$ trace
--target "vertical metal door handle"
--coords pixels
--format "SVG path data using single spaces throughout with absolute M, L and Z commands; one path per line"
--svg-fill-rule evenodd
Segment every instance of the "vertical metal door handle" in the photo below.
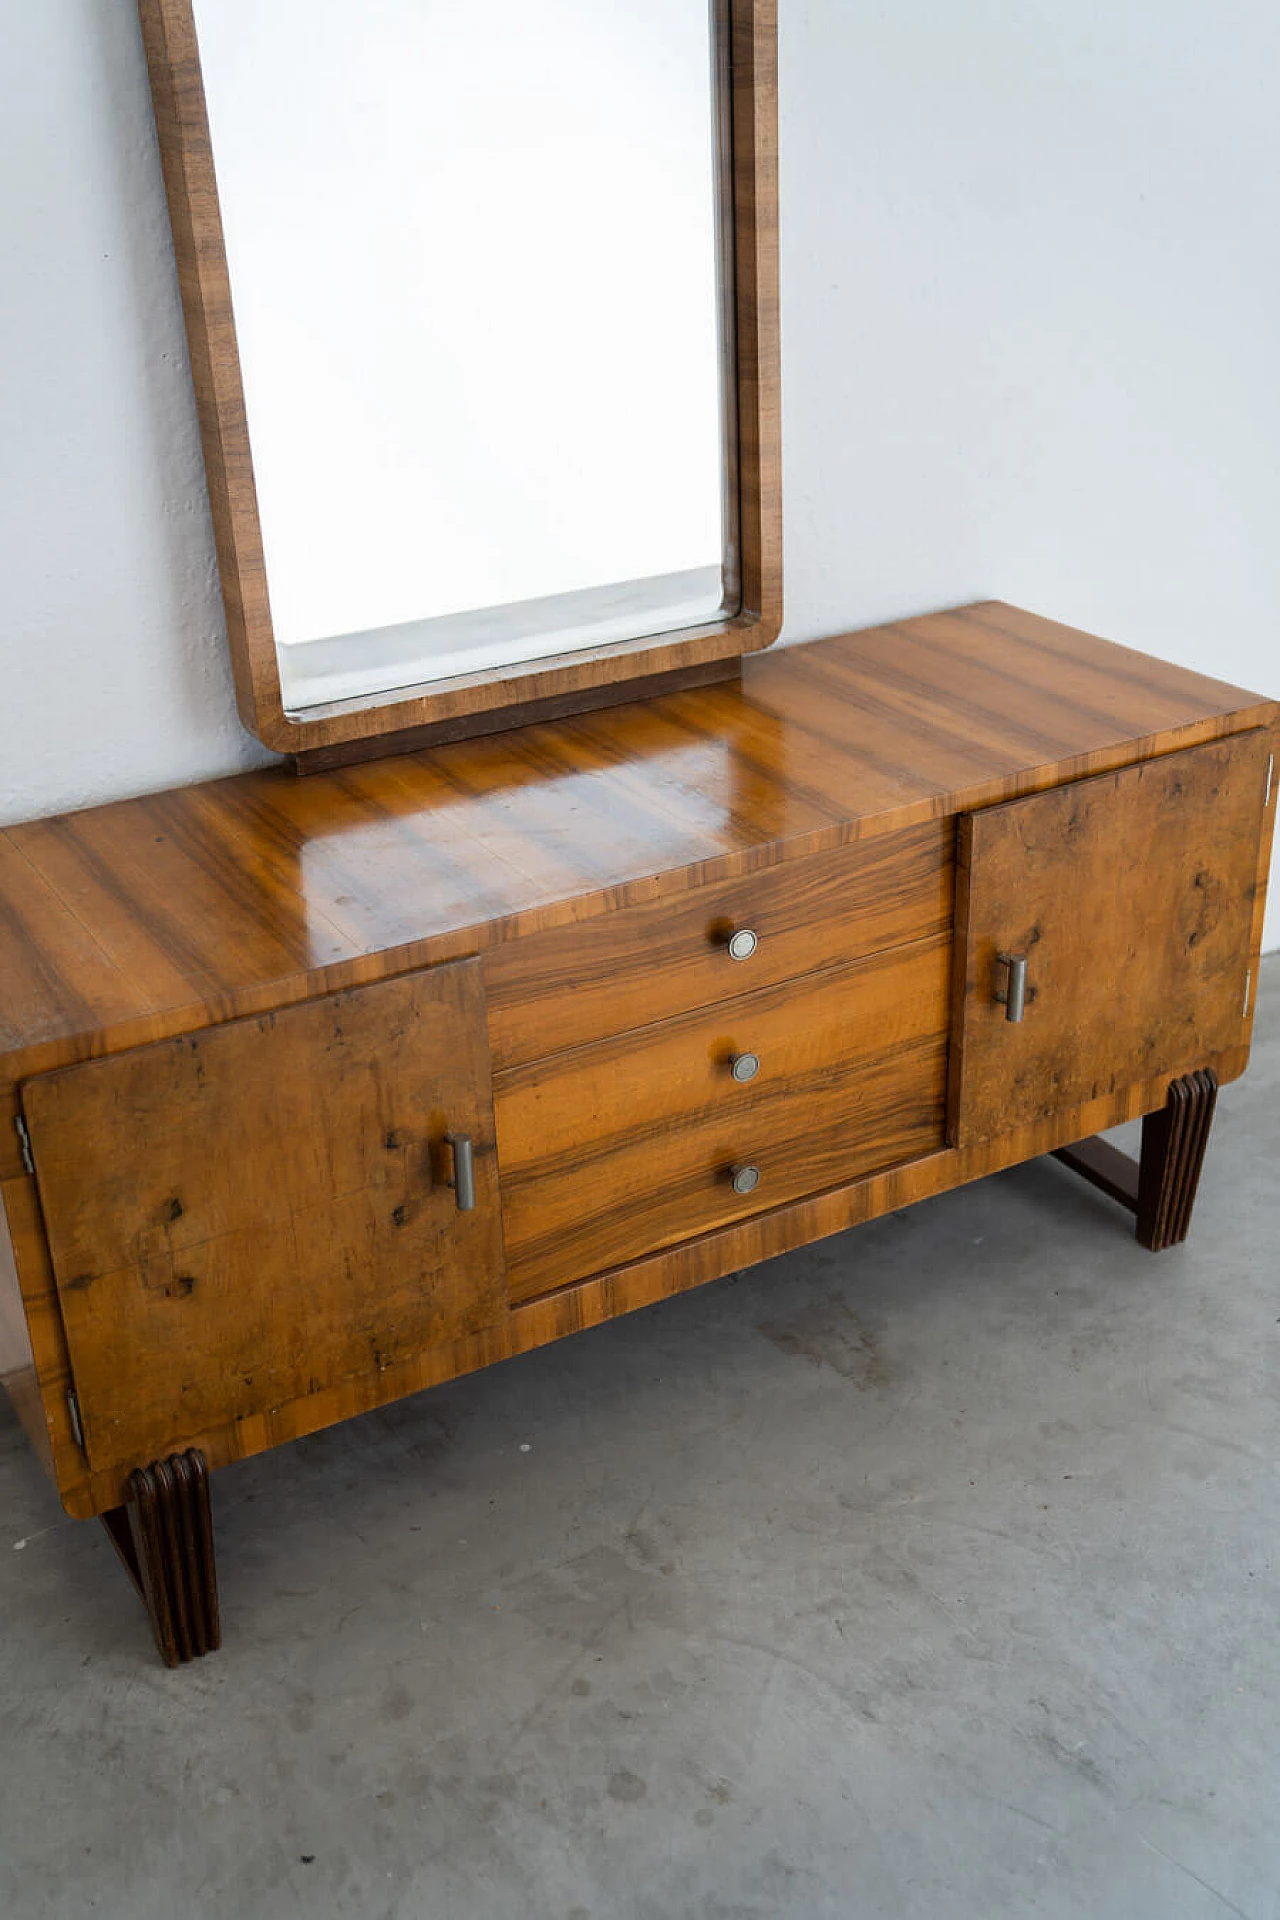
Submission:
M 454 1177 L 451 1183 L 454 1189 L 458 1211 L 473 1211 L 476 1206 L 476 1196 L 473 1141 L 469 1134 L 450 1132 L 444 1137 L 452 1152 Z
M 1026 1000 L 1028 961 L 1025 955 L 1000 952 L 996 956 L 998 965 L 1006 969 L 1006 984 L 997 988 L 994 996 L 997 1002 L 1002 1002 L 1006 1009 L 1006 1018 L 1009 1023 L 1019 1023 L 1023 1020 Z

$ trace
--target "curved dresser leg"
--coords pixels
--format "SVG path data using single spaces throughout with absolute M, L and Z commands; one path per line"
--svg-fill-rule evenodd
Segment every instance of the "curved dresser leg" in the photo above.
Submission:
M 208 1469 L 202 1453 L 191 1449 L 132 1472 L 129 1503 L 102 1516 L 103 1523 L 146 1607 L 159 1652 L 171 1668 L 217 1649 L 221 1640 Z

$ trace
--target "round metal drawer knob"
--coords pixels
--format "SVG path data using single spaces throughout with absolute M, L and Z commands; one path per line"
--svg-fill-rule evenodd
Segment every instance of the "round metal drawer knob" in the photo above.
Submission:
M 757 934 L 750 928 L 735 930 L 728 942 L 728 954 L 733 961 L 742 961 L 751 957 L 756 951 L 759 943 Z
M 760 1058 L 753 1053 L 748 1052 L 733 1057 L 730 1062 L 732 1077 L 737 1083 L 747 1083 L 754 1079 L 760 1071 Z
M 759 1186 L 761 1176 L 759 1169 L 752 1165 L 738 1165 L 729 1170 L 733 1191 L 740 1196 L 750 1195 Z

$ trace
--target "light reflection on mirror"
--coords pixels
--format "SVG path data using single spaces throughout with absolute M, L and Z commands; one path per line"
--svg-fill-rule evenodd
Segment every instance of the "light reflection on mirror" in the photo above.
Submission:
M 624 639 L 697 626 L 736 608 L 734 490 L 725 424 L 729 353 L 718 180 L 722 169 L 717 39 L 709 0 L 276 0 L 193 0 L 241 361 L 271 607 L 287 707 L 293 712 Z

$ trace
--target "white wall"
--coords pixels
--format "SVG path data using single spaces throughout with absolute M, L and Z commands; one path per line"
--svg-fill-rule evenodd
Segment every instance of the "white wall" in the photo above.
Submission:
M 784 345 L 788 639 L 799 639 L 992 595 L 1269 692 L 1280 693 L 1280 120 L 1271 97 L 1280 63 L 1280 6 L 1260 0 L 782 0 Z M 0 820 L 189 780 L 267 759 L 235 718 L 168 232 L 133 0 L 0 0 L 0 377 L 4 382 L 0 535 Z M 1280 885 L 1275 888 L 1267 944 L 1280 946 Z
M 1280 695 L 1280 169 L 1280 5 L 1263 0 L 781 0 L 787 637 L 798 639 L 984 596 L 995 596 L 1266 693 Z M 1280 861 L 1270 900 L 1267 946 L 1280 946 Z

